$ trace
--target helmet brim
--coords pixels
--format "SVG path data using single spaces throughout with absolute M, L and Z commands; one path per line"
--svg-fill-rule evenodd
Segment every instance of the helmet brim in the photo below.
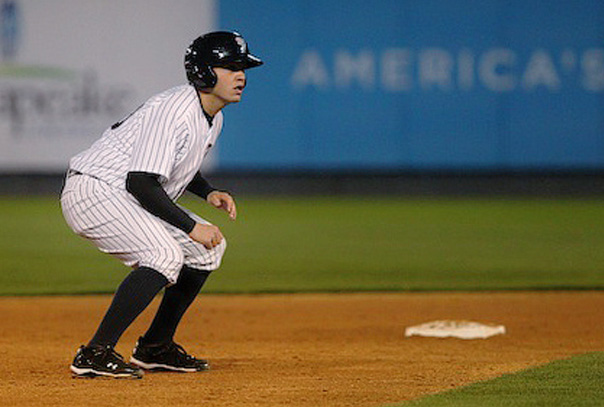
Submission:
M 235 71 L 244 70 L 256 67 L 262 65 L 263 61 L 259 58 L 251 54 L 246 54 L 230 59 L 226 59 L 211 65 L 215 67 L 220 67 L 231 70 Z
M 246 58 L 248 65 L 248 69 L 262 65 L 263 65 L 264 62 L 259 58 L 251 54 L 247 54 Z

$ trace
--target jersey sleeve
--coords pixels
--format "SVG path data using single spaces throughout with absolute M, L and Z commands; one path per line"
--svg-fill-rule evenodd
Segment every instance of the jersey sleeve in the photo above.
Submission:
M 186 190 L 191 192 L 196 195 L 204 199 L 207 199 L 207 196 L 212 192 L 216 190 L 216 188 L 212 187 L 210 183 L 202 176 L 200 172 L 197 172 L 194 177 L 192 181 L 187 185 Z
M 159 183 L 157 174 L 130 172 L 127 175 L 126 189 L 134 196 L 145 210 L 176 227 L 188 234 L 193 230 L 196 222 L 170 199 Z
M 169 179 L 173 168 L 175 164 L 178 140 L 177 127 L 177 116 L 169 104 L 161 103 L 155 106 L 152 106 L 143 114 L 140 131 L 137 138 L 134 143 L 130 163 L 128 168 L 128 172 L 142 172 L 158 174 L 165 182 Z

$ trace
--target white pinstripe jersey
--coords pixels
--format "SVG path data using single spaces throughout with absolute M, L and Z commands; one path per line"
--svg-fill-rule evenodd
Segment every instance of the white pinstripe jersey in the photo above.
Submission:
M 100 139 L 89 148 L 71 159 L 69 168 L 99 179 L 115 187 L 125 190 L 126 174 L 131 171 L 155 173 L 160 175 L 160 182 L 170 198 L 176 200 L 184 193 L 185 189 L 201 166 L 204 158 L 210 149 L 216 142 L 222 128 L 223 119 L 221 111 L 214 118 L 212 127 L 208 122 L 203 113 L 197 92 L 192 85 L 182 85 L 163 92 L 152 97 L 117 126 L 115 125 L 105 131 Z

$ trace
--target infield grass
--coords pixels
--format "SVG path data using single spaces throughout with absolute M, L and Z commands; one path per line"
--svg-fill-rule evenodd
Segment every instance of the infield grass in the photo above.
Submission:
M 468 386 L 396 405 L 398 407 L 500 407 L 553 406 L 573 407 L 578 406 L 601 406 L 604 399 L 604 353 L 590 353 L 563 360 L 553 362 L 546 365 L 511 374 L 505 375 L 489 381 L 476 383 Z
M 205 203 L 188 199 L 186 205 L 222 228 L 229 244 L 222 268 L 208 281 L 205 292 L 285 292 L 308 291 L 557 289 L 604 288 L 604 200 L 498 199 L 418 199 L 382 198 L 373 200 L 344 198 L 261 198 L 243 197 L 238 200 L 239 219 L 234 222 Z M 64 223 L 57 198 L 0 198 L 0 294 L 81 293 L 113 292 L 128 270 L 114 259 L 97 251 L 91 244 L 74 235 Z

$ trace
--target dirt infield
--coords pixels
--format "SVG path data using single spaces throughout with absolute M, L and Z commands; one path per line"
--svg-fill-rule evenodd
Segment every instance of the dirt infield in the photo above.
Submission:
M 242 296 L 201 296 L 185 318 L 177 339 L 191 353 L 210 358 L 213 368 L 211 372 L 195 374 L 159 373 L 147 374 L 143 380 L 72 379 L 68 367 L 77 347 L 91 336 L 111 299 L 107 296 L 18 298 L 0 298 L 0 401 L 1 405 L 34 406 L 126 405 L 131 406 L 377 406 L 418 397 L 579 353 L 602 350 L 604 346 L 604 293 L 598 292 L 553 293 L 353 294 L 337 294 Z M 404 327 L 436 319 L 466 319 L 504 324 L 508 331 L 506 335 L 483 340 L 404 338 Z M 127 357 L 137 337 L 148 324 L 157 305 L 157 300 L 125 334 L 117 349 Z

